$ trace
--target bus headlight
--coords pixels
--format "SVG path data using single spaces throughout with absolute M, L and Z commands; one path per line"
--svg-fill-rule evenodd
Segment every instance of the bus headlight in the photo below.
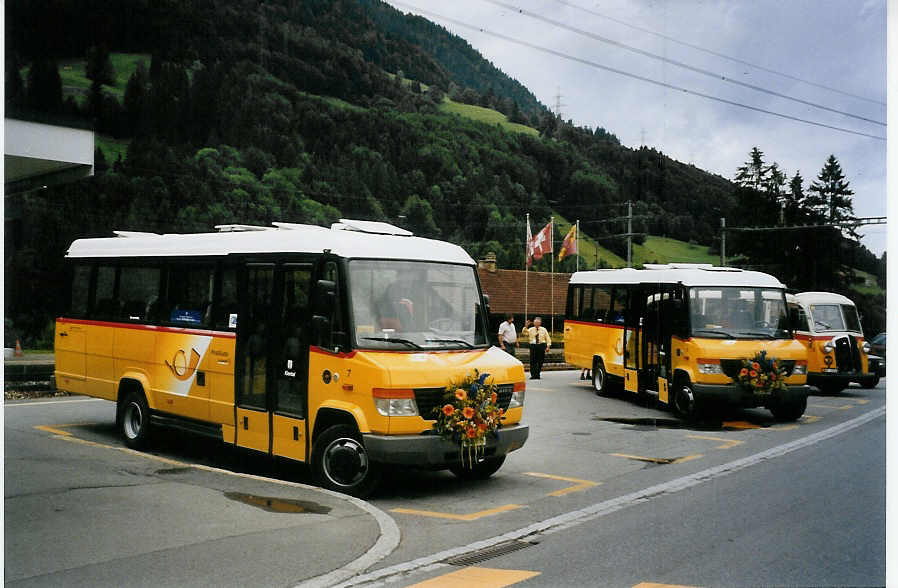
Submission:
M 372 391 L 377 411 L 384 416 L 416 416 L 419 414 L 414 395 L 414 391 L 410 389 L 388 389 L 376 388 Z
M 723 373 L 719 359 L 709 359 L 699 358 L 697 361 L 698 371 L 702 374 L 709 374 L 718 375 Z
M 865 341 L 863 344 L 862 349 L 865 354 L 869 354 L 872 348 L 871 347 L 869 343 L 870 342 Z
M 523 406 L 525 397 L 525 382 L 518 382 L 513 384 L 513 392 L 508 407 L 508 409 L 518 408 Z
M 834 348 L 832 341 L 833 340 L 827 340 L 823 345 L 823 351 L 828 354 L 832 352 Z
M 806 360 L 798 360 L 794 365 L 791 375 L 807 375 L 807 371 L 808 365 Z

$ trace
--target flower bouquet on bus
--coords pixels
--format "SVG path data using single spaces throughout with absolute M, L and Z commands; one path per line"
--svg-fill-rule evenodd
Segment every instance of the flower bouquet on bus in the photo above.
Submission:
M 759 396 L 768 396 L 776 392 L 784 391 L 786 387 L 785 380 L 787 376 L 787 371 L 775 357 L 767 358 L 766 351 L 762 350 L 752 358 L 743 360 L 741 368 L 736 378 L 737 384 Z
M 459 381 L 450 383 L 446 388 L 443 406 L 434 409 L 437 419 L 434 427 L 444 439 L 459 444 L 462 465 L 471 468 L 483 456 L 488 436 L 495 436 L 497 431 L 501 426 L 501 421 L 504 411 L 497 406 L 498 396 L 495 384 L 489 374 L 480 374 L 476 369 Z

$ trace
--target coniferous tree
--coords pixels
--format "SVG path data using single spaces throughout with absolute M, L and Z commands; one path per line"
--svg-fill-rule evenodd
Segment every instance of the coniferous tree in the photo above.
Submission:
M 750 153 L 750 159 L 745 164 L 737 169 L 737 173 L 735 177 L 735 182 L 742 187 L 749 188 L 760 191 L 764 188 L 768 180 L 769 169 L 764 165 L 763 156 L 763 152 L 757 147 L 753 147 Z
M 788 190 L 784 193 L 785 207 L 785 224 L 792 225 L 807 221 L 806 204 L 806 197 L 803 186 L 803 179 L 799 170 L 790 178 Z
M 838 160 L 831 154 L 816 179 L 811 185 L 809 190 L 812 194 L 808 197 L 808 204 L 817 214 L 828 222 L 832 223 L 855 219 L 851 197 L 854 193 L 849 187 L 849 182 L 846 180 Z M 847 230 L 851 236 L 857 238 L 857 233 L 852 228 Z
M 28 86 L 27 90 L 28 104 L 31 108 L 45 112 L 58 112 L 62 105 L 62 84 L 56 61 L 39 59 L 33 62 L 28 74 Z
M 116 73 L 114 67 L 111 62 L 108 48 L 104 46 L 94 46 L 89 49 L 86 56 L 85 77 L 90 80 L 101 85 L 107 85 L 114 86 L 116 83 Z

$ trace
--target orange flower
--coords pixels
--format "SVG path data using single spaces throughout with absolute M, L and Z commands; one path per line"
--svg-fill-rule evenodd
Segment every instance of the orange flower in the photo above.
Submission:
M 461 401 L 465 401 L 467 399 L 467 395 L 465 391 L 460 389 L 455 391 L 455 396 L 456 398 Z
M 482 423 L 479 423 L 478 427 L 481 432 L 486 432 L 487 428 L 488 428 L 486 423 L 484 422 L 480 422 Z
M 472 407 L 468 406 L 464 408 L 462 412 L 463 416 L 467 419 L 471 419 L 474 415 L 474 410 Z
M 501 407 L 498 411 L 498 416 L 500 417 L 504 415 L 504 409 L 501 409 Z
M 756 362 L 752 362 L 751 366 L 753 370 L 758 370 L 760 367 L 758 363 Z
M 753 369 L 750 373 L 750 376 L 753 378 L 757 377 L 757 372 L 754 370 Z
M 491 403 L 495 404 L 497 401 L 497 394 L 496 392 L 492 392 L 490 398 Z
M 442 409 L 443 414 L 447 416 L 451 416 L 454 412 L 454 407 L 450 404 L 446 404 Z
M 473 427 L 466 429 L 466 436 L 469 438 L 473 438 L 476 436 L 476 432 L 474 428 Z
M 740 370 L 740 375 L 743 376 L 745 376 L 747 373 L 748 375 L 748 370 L 746 368 L 742 368 L 741 372 Z

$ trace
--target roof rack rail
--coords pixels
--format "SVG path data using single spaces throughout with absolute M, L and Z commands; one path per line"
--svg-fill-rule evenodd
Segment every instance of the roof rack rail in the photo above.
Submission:
M 374 234 L 400 236 L 413 236 L 412 232 L 387 223 L 376 221 L 370 221 L 347 219 L 339 219 L 339 222 L 331 224 L 331 230 L 343 230 Z
M 221 225 L 215 225 L 214 227 L 219 233 L 232 232 L 240 232 L 261 231 L 276 230 L 275 227 L 262 226 L 242 224 L 223 224 Z
M 317 225 L 312 225 L 299 223 L 283 222 L 276 221 L 271 224 L 278 229 L 285 230 L 299 230 L 313 228 L 318 229 L 323 228 Z
M 134 231 L 130 231 L 114 230 L 113 232 L 117 237 L 126 238 L 148 237 L 153 236 L 161 236 L 157 233 L 149 232 Z

